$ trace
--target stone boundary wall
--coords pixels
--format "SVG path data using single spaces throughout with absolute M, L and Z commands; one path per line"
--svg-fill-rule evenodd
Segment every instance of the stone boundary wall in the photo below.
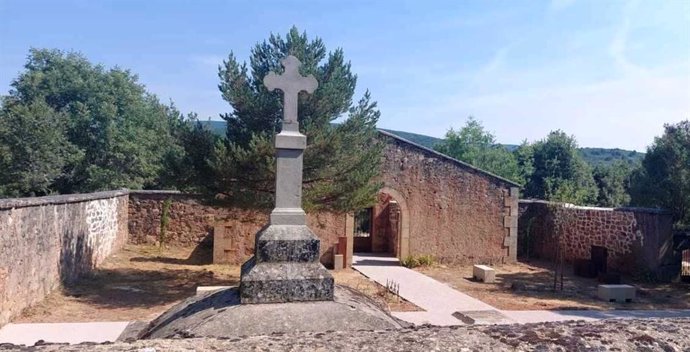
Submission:
M 653 275 L 656 279 L 668 280 L 676 277 L 680 266 L 679 254 L 673 251 L 673 226 L 671 214 L 663 210 L 642 208 L 605 208 L 567 205 L 558 209 L 565 212 L 563 216 L 572 220 L 564 233 L 563 242 L 566 261 L 571 262 L 575 259 L 590 259 L 591 245 L 602 246 L 608 248 L 608 267 L 612 270 L 631 275 Z M 519 200 L 519 248 L 521 256 L 553 260 L 556 252 L 556 240 L 553 221 L 554 211 L 549 206 L 549 202 L 538 200 Z
M 41 300 L 49 293 L 63 283 L 69 283 L 96 268 L 104 259 L 123 245 L 127 240 L 128 190 L 95 193 L 12 199 L 0 199 L 0 326 L 7 323 L 25 308 Z
M 163 206 L 166 199 L 170 199 L 169 222 L 166 231 L 165 243 L 174 246 L 185 246 L 208 245 L 210 250 L 215 235 L 222 236 L 229 245 L 224 262 L 235 264 L 241 264 L 253 254 L 255 234 L 268 222 L 268 213 L 259 211 L 225 207 L 225 206 L 205 203 L 198 195 L 180 193 L 176 191 L 131 191 L 129 206 L 129 241 L 136 244 L 157 242 L 160 229 L 160 222 Z M 338 243 L 338 237 L 344 237 L 346 228 L 346 215 L 330 213 L 308 213 L 307 218 L 308 227 L 321 239 L 321 262 L 325 265 L 332 265 L 333 247 Z M 217 229 L 219 234 L 213 234 Z

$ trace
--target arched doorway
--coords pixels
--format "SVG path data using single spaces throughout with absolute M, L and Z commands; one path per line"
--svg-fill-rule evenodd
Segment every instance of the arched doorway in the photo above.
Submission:
M 361 210 L 355 213 L 353 231 L 353 252 L 383 253 L 400 258 L 406 257 L 409 253 L 409 213 L 406 201 L 398 191 L 388 187 L 383 187 L 377 195 L 377 202 L 373 207 Z

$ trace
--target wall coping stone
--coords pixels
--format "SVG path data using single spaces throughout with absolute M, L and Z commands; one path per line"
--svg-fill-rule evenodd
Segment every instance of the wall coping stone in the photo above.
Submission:
M 518 204 L 543 204 L 547 205 L 551 204 L 556 205 L 561 204 L 565 207 L 570 209 L 581 210 L 608 211 L 632 212 L 639 213 L 664 214 L 673 214 L 669 211 L 664 209 L 658 208 L 630 207 L 620 207 L 614 208 L 604 207 L 584 206 L 580 206 L 568 203 L 560 203 L 537 199 L 520 199 Z
M 38 206 L 75 203 L 111 198 L 130 195 L 130 191 L 126 189 L 122 189 L 118 190 L 80 194 L 71 194 L 36 197 L 14 198 L 0 199 L 0 210 Z

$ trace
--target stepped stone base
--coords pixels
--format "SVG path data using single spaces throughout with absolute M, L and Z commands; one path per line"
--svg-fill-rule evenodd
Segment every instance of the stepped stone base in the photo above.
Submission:
M 269 225 L 262 229 L 256 236 L 256 255 L 243 264 L 241 272 L 240 299 L 243 304 L 295 302 L 310 301 L 326 301 L 333 300 L 334 281 L 331 275 L 319 262 L 319 240 L 306 225 Z

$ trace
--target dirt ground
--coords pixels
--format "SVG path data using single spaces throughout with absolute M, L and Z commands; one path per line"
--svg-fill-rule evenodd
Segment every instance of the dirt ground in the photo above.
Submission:
M 472 265 L 456 266 L 447 266 L 439 265 L 417 268 L 418 271 L 446 283 L 460 291 L 500 309 L 509 310 L 545 310 L 570 309 L 690 309 L 690 283 L 660 284 L 633 282 L 624 276 L 623 283 L 632 284 L 637 287 L 637 296 L 633 303 L 612 303 L 599 300 L 596 296 L 598 282 L 594 279 L 583 278 L 574 276 L 571 268 L 566 269 L 563 291 L 553 292 L 553 265 L 546 262 L 533 261 L 529 263 L 520 262 L 513 264 L 496 265 L 496 283 L 488 284 L 472 281 Z
M 88 277 L 81 279 L 76 283 L 55 291 L 37 304 L 24 310 L 21 316 L 13 320 L 14 323 L 113 321 L 151 320 L 178 302 L 194 295 L 197 286 L 238 285 L 240 277 L 240 267 L 236 265 L 207 264 L 212 255 L 209 248 L 169 248 L 161 249 L 154 246 L 128 245 L 119 252 L 108 258 L 101 267 Z M 414 305 L 404 301 L 399 301 L 383 287 L 352 270 L 333 272 L 336 283 L 357 289 L 393 311 L 406 311 L 419 309 Z

